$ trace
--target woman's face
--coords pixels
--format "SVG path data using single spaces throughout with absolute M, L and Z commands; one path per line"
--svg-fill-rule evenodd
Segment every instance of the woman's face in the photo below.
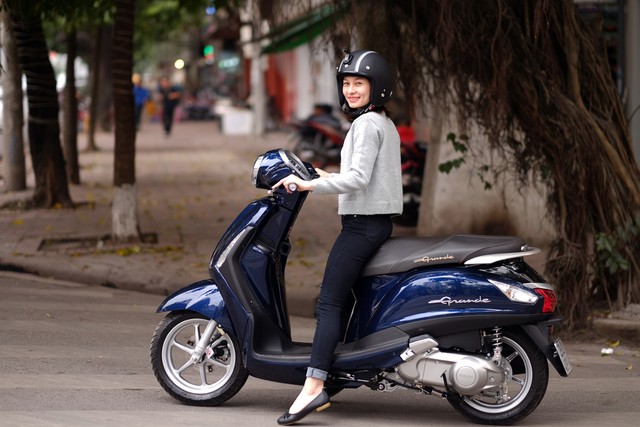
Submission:
M 345 76 L 343 80 L 343 94 L 350 108 L 356 109 L 364 107 L 368 105 L 370 101 L 370 85 L 369 80 L 363 77 L 355 76 Z

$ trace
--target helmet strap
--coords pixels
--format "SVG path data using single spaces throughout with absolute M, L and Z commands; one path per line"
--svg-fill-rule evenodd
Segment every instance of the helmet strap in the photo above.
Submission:
M 358 117 L 366 113 L 374 110 L 375 106 L 371 103 L 364 107 L 359 109 L 353 109 L 349 107 L 347 102 L 345 102 L 342 106 L 341 108 L 343 112 L 347 114 L 350 118 L 350 119 L 354 120 Z

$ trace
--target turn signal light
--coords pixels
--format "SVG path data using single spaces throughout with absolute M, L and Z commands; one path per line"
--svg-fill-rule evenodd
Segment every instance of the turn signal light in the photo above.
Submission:
M 547 289 L 538 288 L 534 291 L 542 296 L 544 301 L 543 306 L 542 313 L 553 313 L 557 304 L 557 298 L 555 293 L 553 290 Z

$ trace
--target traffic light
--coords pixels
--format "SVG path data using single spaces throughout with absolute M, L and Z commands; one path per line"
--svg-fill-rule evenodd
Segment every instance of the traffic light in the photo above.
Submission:
M 204 46 L 203 50 L 203 54 L 204 58 L 206 64 L 213 64 L 215 60 L 215 49 L 213 45 L 209 44 Z

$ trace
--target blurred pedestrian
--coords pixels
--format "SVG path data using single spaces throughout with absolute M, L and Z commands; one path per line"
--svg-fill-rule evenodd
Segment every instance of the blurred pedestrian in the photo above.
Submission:
M 142 79 L 140 74 L 134 73 L 132 76 L 134 98 L 135 104 L 135 120 L 136 130 L 139 130 L 142 118 L 144 107 L 146 103 L 150 97 L 149 91 L 142 85 Z
M 182 95 L 181 90 L 178 86 L 172 85 L 167 77 L 162 77 L 160 80 L 159 88 L 158 90 L 161 96 L 162 104 L 162 118 L 165 135 L 170 135 L 171 133 L 174 117 L 174 112 L 179 102 Z

